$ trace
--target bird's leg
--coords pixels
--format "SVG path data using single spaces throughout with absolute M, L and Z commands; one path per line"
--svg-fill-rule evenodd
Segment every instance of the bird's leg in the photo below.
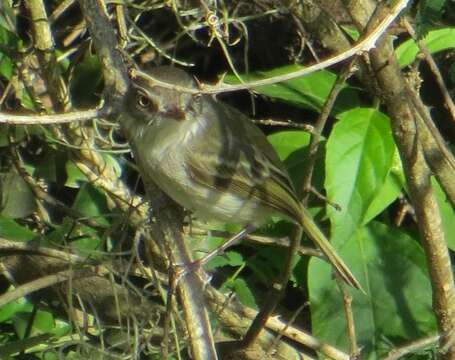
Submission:
M 190 263 L 178 265 L 179 269 L 175 270 L 177 279 L 183 276 L 200 268 L 211 260 L 215 257 L 221 254 L 228 248 L 236 244 L 241 240 L 254 231 L 256 227 L 252 225 L 247 225 L 236 234 L 230 238 L 221 245 L 210 252 L 201 258 L 194 261 Z

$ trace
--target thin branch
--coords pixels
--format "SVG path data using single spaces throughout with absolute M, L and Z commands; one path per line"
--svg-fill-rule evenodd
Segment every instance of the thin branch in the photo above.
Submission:
M 340 289 L 343 295 L 343 302 L 344 310 L 346 318 L 346 323 L 347 331 L 350 342 L 350 352 L 351 358 L 356 359 L 360 354 L 360 349 L 357 342 L 357 338 L 355 329 L 355 325 L 354 316 L 352 308 L 352 297 L 346 288 L 345 284 L 338 280 L 337 282 Z
M 106 86 L 104 93 L 105 104 L 113 115 L 122 110 L 123 98 L 128 86 L 128 78 L 125 65 L 118 49 L 118 43 L 107 15 L 107 11 L 104 7 L 104 2 L 92 0 L 79 0 L 80 4 L 101 62 Z M 188 274 L 179 283 L 178 289 L 185 317 L 186 326 L 189 334 L 192 356 L 197 360 L 209 360 L 217 358 L 207 312 L 204 304 L 201 300 L 203 289 L 202 284 L 195 274 Z M 190 257 L 181 233 L 177 213 L 177 206 L 168 204 L 159 213 L 158 222 L 153 225 L 155 236 L 169 249 L 168 254 L 175 263 L 186 263 L 190 261 Z M 147 178 L 146 174 L 141 172 L 149 197 L 153 203 L 157 193 L 159 198 L 161 193 Z
M 349 49 L 337 55 L 331 57 L 323 61 L 294 72 L 270 78 L 237 85 L 210 86 L 204 85 L 201 90 L 197 90 L 163 82 L 152 78 L 147 74 L 137 70 L 131 70 L 131 76 L 142 77 L 154 81 L 161 86 L 177 90 L 178 91 L 199 94 L 201 93 L 214 94 L 249 89 L 260 86 L 269 85 L 289 80 L 321 70 L 331 66 L 349 58 L 359 53 L 365 52 L 374 47 L 377 40 L 407 5 L 410 0 L 402 0 L 397 3 L 377 26 L 365 38 Z M 15 115 L 0 113 L 0 123 L 21 124 L 49 124 L 64 123 L 82 120 L 88 120 L 97 117 L 106 116 L 113 113 L 112 104 L 117 104 L 121 101 L 110 101 L 113 92 L 106 90 L 107 97 L 105 103 L 107 108 L 77 112 L 73 112 L 65 114 L 35 116 Z M 106 62 L 104 69 L 110 69 L 104 72 L 107 84 L 118 88 L 121 94 L 126 91 L 125 78 L 126 71 L 115 72 L 112 70 L 117 68 L 112 60 L 105 60 L 112 58 L 113 50 L 100 55 Z M 101 39 L 105 39 L 103 32 L 98 35 Z M 101 42 L 103 50 L 109 46 Z M 120 65 L 123 70 L 125 65 Z M 102 25 L 106 26 L 104 20 Z M 112 47 L 115 48 L 116 44 Z
M 79 3 L 96 49 L 102 66 L 103 77 L 105 82 L 105 88 L 103 92 L 104 106 L 108 107 L 108 111 L 111 115 L 117 113 L 123 104 L 123 96 L 126 92 L 129 84 L 127 70 L 122 58 L 122 54 L 118 47 L 118 42 L 107 14 L 104 1 L 96 0 L 79 0 Z
M 248 328 L 250 321 L 257 316 L 257 311 L 242 305 L 238 303 L 232 304 L 228 302 L 226 296 L 209 287 L 205 293 L 212 310 L 217 313 L 218 317 L 224 324 L 226 329 L 231 329 L 231 331 L 236 331 L 240 336 Z M 267 329 L 271 330 L 307 347 L 319 352 L 328 357 L 335 360 L 349 360 L 350 356 L 342 351 L 316 338 L 310 334 L 300 329 L 286 325 L 288 325 L 287 321 L 281 320 L 278 316 L 268 318 L 266 325 Z M 270 343 L 270 334 L 265 334 L 268 335 L 258 339 L 262 347 L 267 347 Z
M 339 63 L 353 56 L 369 51 L 375 47 L 377 41 L 407 6 L 410 0 L 400 0 L 385 14 L 382 20 L 375 24 L 375 28 L 360 41 L 349 49 L 339 54 L 332 56 L 327 59 L 315 64 L 293 72 L 265 79 L 235 85 L 209 86 L 205 85 L 200 89 L 193 89 L 164 82 L 156 79 L 143 72 L 135 70 L 130 72 L 133 77 L 141 77 L 150 81 L 154 82 L 160 86 L 182 92 L 196 94 L 215 94 L 250 89 L 261 86 L 269 85 L 297 78 L 329 67 Z
M 0 254 L 13 253 L 28 253 L 37 254 L 54 258 L 73 263 L 84 264 L 90 263 L 90 260 L 71 253 L 67 251 L 61 251 L 36 244 L 28 242 L 20 242 L 8 240 L 4 238 L 0 238 Z
M 16 287 L 13 291 L 7 292 L 0 296 L 0 307 L 1 307 L 13 301 L 17 300 L 34 292 L 57 284 L 63 282 L 68 281 L 72 277 L 82 277 L 91 274 L 84 271 L 77 271 L 70 269 L 71 270 L 66 270 L 50 275 L 44 276 L 38 279 L 29 282 L 23 285 Z M 0 267 L 4 267 L 3 266 L 0 262 Z
M 310 142 L 308 153 L 308 157 L 305 164 L 303 184 L 302 186 L 304 194 L 305 194 L 303 202 L 305 203 L 308 201 L 309 191 L 311 187 L 312 177 L 318 149 L 321 139 L 321 135 L 331 111 L 334 105 L 339 93 L 342 89 L 344 84 L 348 77 L 352 75 L 352 70 L 356 60 L 354 57 L 343 70 L 336 80 L 322 108 L 319 116 L 314 127 Z
M 451 262 L 444 232 L 442 228 L 440 211 L 432 189 L 430 180 L 431 172 L 426 162 L 422 147 L 422 139 L 417 128 L 418 120 L 410 106 L 405 83 L 398 62 L 391 46 L 391 40 L 385 36 L 378 48 L 372 51 L 370 55 L 371 63 L 376 72 L 377 79 L 382 92 L 383 98 L 392 119 L 393 134 L 402 160 L 411 201 L 415 208 L 418 227 L 421 241 L 426 254 L 433 294 L 433 307 L 441 336 L 440 343 L 442 349 L 447 344 L 455 330 L 455 290 Z M 452 346 L 441 358 L 450 359 L 455 358 L 455 347 Z
M 0 123 L 8 124 L 21 125 L 41 125 L 56 124 L 69 123 L 77 121 L 82 121 L 91 120 L 98 117 L 102 117 L 106 115 L 106 111 L 98 108 L 94 109 L 82 111 L 74 111 L 66 113 L 58 114 L 38 115 L 34 114 L 26 115 L 20 115 L 5 113 L 0 113 Z
M 421 99 L 413 88 L 406 82 L 407 90 L 407 96 L 413 106 L 418 128 L 420 133 L 421 141 L 426 159 L 428 164 L 436 176 L 439 182 L 453 205 L 455 206 L 455 183 L 453 179 L 455 175 L 455 159 L 452 153 L 448 148 L 442 136 L 433 121 L 427 107 L 423 103 Z
M 423 338 L 422 338 L 407 344 L 400 347 L 395 348 L 389 352 L 387 356 L 382 360 L 397 360 L 407 355 L 419 352 L 420 351 L 431 346 L 436 346 L 438 341 L 440 337 L 439 335 L 433 335 Z
M 425 60 L 434 76 L 435 80 L 439 87 L 445 104 L 453 122 L 455 123 L 455 105 L 449 92 L 445 84 L 441 73 L 435 61 L 430 52 L 423 41 L 418 39 L 416 34 L 412 26 L 409 22 L 406 17 L 403 20 L 404 25 L 409 33 L 415 41 L 421 52 L 424 56 Z
M 31 0 L 25 3 L 29 9 L 34 38 L 34 46 L 37 51 L 37 55 L 40 65 L 40 73 L 45 82 L 47 94 L 49 94 L 52 105 L 52 112 L 57 111 L 65 111 L 70 109 L 70 102 L 66 86 L 61 76 L 60 68 L 57 65 L 57 60 L 55 54 L 55 49 L 53 36 L 43 0 Z

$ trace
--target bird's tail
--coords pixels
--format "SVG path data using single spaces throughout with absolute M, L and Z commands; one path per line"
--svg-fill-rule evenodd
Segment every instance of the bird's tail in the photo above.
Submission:
M 327 258 L 341 278 L 348 284 L 354 287 L 363 291 L 360 284 L 347 266 L 344 262 L 339 256 L 331 244 L 326 237 L 315 223 L 310 215 L 307 210 L 302 207 L 302 213 L 301 224 L 304 230 L 307 234 L 317 245 Z

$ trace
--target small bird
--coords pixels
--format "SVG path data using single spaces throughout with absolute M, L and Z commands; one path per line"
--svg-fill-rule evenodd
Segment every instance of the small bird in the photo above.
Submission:
M 200 218 L 240 224 L 251 230 L 263 224 L 273 215 L 284 217 L 301 226 L 306 233 L 318 246 L 344 281 L 357 289 L 362 287 L 328 241 L 299 200 L 285 168 L 275 151 L 260 129 L 238 110 L 207 95 L 186 93 L 162 86 L 144 77 L 135 77 L 125 97 L 125 106 L 119 117 L 141 173 L 145 174 L 171 198 Z M 151 78 L 178 86 L 197 89 L 195 80 L 185 71 L 162 65 L 148 72 Z

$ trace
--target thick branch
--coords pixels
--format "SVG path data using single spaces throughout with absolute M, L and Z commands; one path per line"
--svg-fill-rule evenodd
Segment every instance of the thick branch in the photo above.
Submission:
M 376 77 L 367 81 L 368 77 L 364 74 L 361 78 L 366 84 L 366 88 L 371 89 L 371 84 L 378 83 L 379 90 L 389 111 L 391 117 L 395 140 L 398 146 L 405 170 L 406 177 L 409 187 L 411 200 L 415 207 L 422 242 L 426 252 L 434 295 L 434 307 L 441 335 L 441 344 L 445 344 L 455 327 L 455 302 L 453 282 L 450 260 L 446 243 L 441 227 L 441 221 L 438 207 L 431 188 L 429 178 L 431 174 L 426 161 L 437 157 L 438 161 L 431 161 L 430 165 L 437 175 L 448 194 L 452 194 L 449 179 L 453 179 L 453 172 L 451 164 L 440 150 L 436 141 L 427 126 L 414 117 L 415 112 L 410 108 L 410 100 L 404 86 L 405 82 L 391 46 L 392 39 L 386 37 L 381 40 L 376 48 L 371 51 L 371 63 Z M 376 2 L 366 0 L 360 1 L 343 0 L 354 22 L 362 30 L 369 22 L 376 6 Z M 330 33 L 318 31 L 322 43 L 327 45 L 334 51 L 338 52 L 346 46 L 346 42 L 340 41 L 335 42 L 325 41 L 329 37 L 342 32 L 332 27 Z M 454 350 L 449 350 L 446 358 L 455 358 Z M 377 11 L 376 18 L 383 18 L 381 11 Z M 388 13 L 387 7 L 383 7 L 382 12 Z M 312 22 L 306 19 L 306 25 Z M 371 28 L 375 28 L 375 24 L 370 24 Z
M 104 94 L 104 99 L 107 107 L 114 107 L 113 113 L 120 111 L 123 104 L 122 98 L 128 87 L 128 79 L 126 69 L 117 47 L 117 40 L 103 6 L 104 2 L 93 0 L 79 0 L 82 9 L 100 59 L 102 64 L 106 87 Z M 179 283 L 178 289 L 184 312 L 187 327 L 190 337 L 191 348 L 194 359 L 217 359 L 207 313 L 202 300 L 203 286 L 195 274 L 190 274 L 182 279 Z M 159 213 L 160 217 L 155 227 L 156 238 L 169 245 L 175 261 L 182 262 L 187 262 L 189 258 L 189 253 L 184 245 L 181 230 L 181 223 L 176 216 L 177 212 L 175 205 L 168 205 Z M 147 193 L 154 195 L 159 192 L 151 183 Z M 147 180 L 142 172 L 142 175 L 147 185 Z
M 371 50 L 370 59 L 385 104 L 392 119 L 392 126 L 394 137 L 400 153 L 409 190 L 409 196 L 415 208 L 417 220 L 421 241 L 426 253 L 433 293 L 433 307 L 436 315 L 441 336 L 440 344 L 443 348 L 450 339 L 455 330 L 455 291 L 450 258 L 444 234 L 442 229 L 440 211 L 432 189 L 430 180 L 431 172 L 426 161 L 421 140 L 417 130 L 417 124 L 419 120 L 414 117 L 415 111 L 411 107 L 403 76 L 392 47 L 392 39 L 386 35 L 379 43 L 376 49 Z M 363 11 L 357 12 L 353 10 L 350 15 L 357 18 L 359 23 L 367 23 L 368 14 Z M 451 346 L 445 354 L 445 359 L 455 359 L 455 347 Z M 366 8 L 368 1 L 359 2 L 359 7 Z

